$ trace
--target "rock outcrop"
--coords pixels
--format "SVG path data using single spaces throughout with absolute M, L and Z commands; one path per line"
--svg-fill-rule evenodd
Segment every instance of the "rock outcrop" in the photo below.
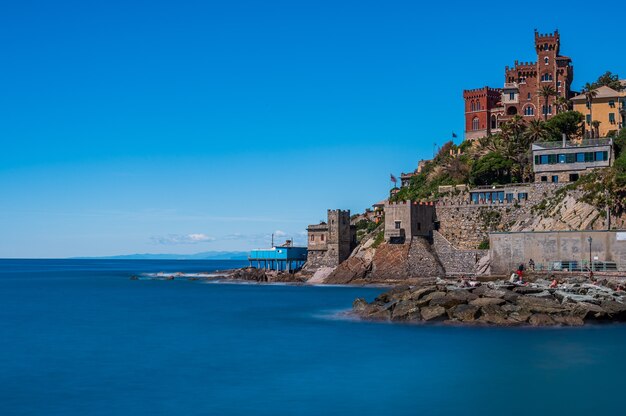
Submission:
M 353 303 L 353 312 L 364 319 L 409 322 L 436 322 L 509 326 L 529 325 L 534 326 L 579 326 L 587 322 L 626 321 L 626 293 L 620 290 L 616 291 L 607 286 L 571 281 L 560 284 L 558 288 L 550 288 L 548 282 L 542 281 L 523 286 L 501 281 L 485 283 L 472 282 L 473 286 L 467 287 L 469 282 L 462 283 L 437 279 L 437 281 L 426 281 L 413 286 L 398 287 L 379 295 L 371 304 L 360 298 Z

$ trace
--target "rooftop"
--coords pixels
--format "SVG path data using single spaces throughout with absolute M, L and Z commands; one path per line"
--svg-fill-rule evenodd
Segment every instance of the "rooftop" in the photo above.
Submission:
M 602 86 L 594 90 L 597 94 L 593 99 L 610 98 L 615 98 L 620 97 L 626 94 L 623 92 L 619 92 L 609 87 L 605 86 Z M 580 94 L 570 99 L 573 101 L 586 101 L 586 97 L 584 94 Z M 619 82 L 624 82 L 623 80 Z
M 566 148 L 576 148 L 589 147 L 606 146 L 612 144 L 612 138 L 601 138 L 599 139 L 592 139 L 577 141 L 567 141 L 564 143 L 563 141 L 537 142 L 532 144 L 532 151 L 539 150 L 549 149 Z

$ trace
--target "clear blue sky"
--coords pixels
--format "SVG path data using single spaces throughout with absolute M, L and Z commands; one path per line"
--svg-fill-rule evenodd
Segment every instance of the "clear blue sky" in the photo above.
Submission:
M 389 173 L 414 170 L 418 159 L 431 157 L 434 143 L 444 143 L 454 132 L 463 137 L 462 89 L 503 84 L 503 67 L 518 60 L 534 60 L 533 29 L 548 33 L 558 27 L 562 36 L 562 53 L 574 59 L 576 88 L 608 69 L 626 76 L 623 37 L 624 3 L 613 2 L 611 9 L 589 14 L 587 2 L 544 3 L 541 8 L 497 2 L 434 2 L 426 6 L 415 1 L 117 1 L 6 2 L 0 15 L 0 79 L 0 257 L 53 257 L 246 249 L 269 244 L 268 235 L 276 231 L 303 241 L 302 234 L 307 224 L 324 218 L 327 207 L 360 211 L 384 197 L 389 187 Z

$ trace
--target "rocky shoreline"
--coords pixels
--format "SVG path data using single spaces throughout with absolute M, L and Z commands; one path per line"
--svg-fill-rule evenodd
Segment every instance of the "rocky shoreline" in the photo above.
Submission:
M 370 303 L 361 298 L 356 299 L 353 304 L 352 313 L 362 319 L 379 321 L 440 323 L 470 325 L 519 326 L 579 326 L 592 322 L 626 322 L 626 295 L 620 282 L 613 281 L 591 282 L 584 277 L 563 278 L 556 287 L 550 287 L 551 282 L 540 279 L 532 283 L 516 284 L 507 281 L 479 282 L 458 281 L 438 279 L 425 281 L 413 286 L 400 286 L 382 294 Z

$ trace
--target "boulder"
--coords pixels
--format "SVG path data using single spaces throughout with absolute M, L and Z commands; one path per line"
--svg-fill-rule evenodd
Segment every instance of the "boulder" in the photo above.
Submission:
M 600 320 L 605 318 L 607 314 L 605 310 L 599 306 L 594 304 L 584 302 L 580 302 L 573 306 L 572 315 L 580 318 L 584 320 Z
M 626 304 L 618 302 L 611 300 L 602 301 L 600 305 L 602 309 L 604 309 L 613 319 L 620 320 L 626 320 Z
M 515 324 L 507 320 L 508 314 L 501 307 L 495 304 L 482 306 L 480 309 L 481 314 L 478 321 L 485 323 L 499 325 L 508 325 Z
M 563 315 L 565 316 L 555 315 L 557 316 L 553 316 L 554 321 L 559 324 L 561 325 L 570 326 L 580 326 L 584 325 L 584 320 L 579 317 L 571 315 Z
M 362 298 L 359 298 L 355 299 L 352 305 L 353 310 L 356 312 L 362 312 L 367 308 L 368 304 L 366 300 Z
M 475 321 L 478 315 L 480 308 L 474 305 L 460 304 L 448 310 L 448 317 L 456 319 L 462 322 L 471 322 Z
M 478 306 L 479 307 L 491 305 L 500 305 L 505 303 L 505 299 L 495 298 L 491 298 L 483 297 L 485 298 L 481 298 L 475 299 L 469 302 L 470 305 Z
M 444 307 L 438 306 L 428 306 L 421 309 L 420 312 L 423 320 L 425 321 L 446 320 L 446 311 Z
M 466 303 L 466 299 L 460 296 L 456 296 L 450 292 L 445 295 L 446 296 L 436 298 L 430 301 L 429 306 L 441 306 L 447 309 L 449 309 L 457 305 Z
M 426 287 L 417 287 L 413 289 L 410 290 L 407 294 L 409 299 L 412 299 L 417 300 L 436 291 L 437 290 L 435 286 L 428 286 Z
M 395 321 L 416 321 L 420 320 L 420 309 L 415 304 L 415 303 L 409 300 L 404 300 L 397 303 L 393 309 L 391 319 Z
M 559 302 L 553 299 L 549 299 L 526 296 L 522 296 L 517 300 L 517 304 L 522 307 L 522 308 L 534 313 L 542 313 L 547 314 L 554 313 L 558 313 L 562 312 L 566 310 Z
M 530 317 L 528 322 L 533 326 L 552 326 L 556 324 L 555 320 L 550 316 L 546 314 L 538 313 L 536 313 L 531 316 Z
M 523 295 L 535 294 L 543 292 L 545 290 L 542 288 L 533 287 L 525 286 L 517 286 L 512 290 L 516 293 Z

